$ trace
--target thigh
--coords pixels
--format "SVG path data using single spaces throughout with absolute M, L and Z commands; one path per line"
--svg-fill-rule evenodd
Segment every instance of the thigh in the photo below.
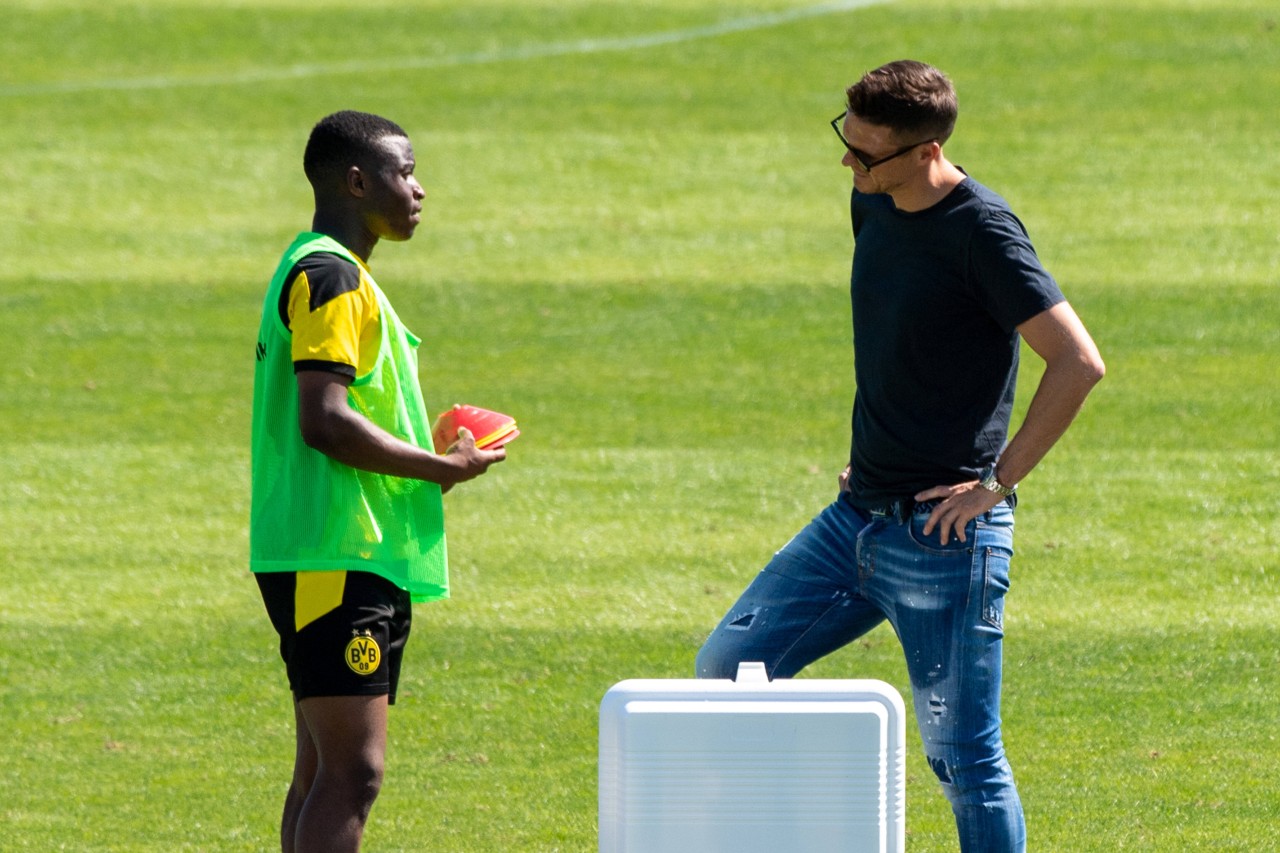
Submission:
M 387 731 L 388 704 L 386 695 L 363 696 L 317 696 L 299 700 L 297 704 L 300 728 L 311 741 L 320 763 L 329 767 L 332 772 L 342 775 L 359 770 L 368 770 L 380 774 L 385 758 Z
M 1001 684 L 1004 596 L 1009 586 L 1009 563 L 1012 552 L 1012 516 L 1000 511 L 969 523 L 965 544 L 953 540 L 944 548 L 936 538 L 923 537 L 924 514 L 885 531 L 877 590 L 889 601 L 890 618 L 902 644 L 911 682 L 915 710 L 927 751 L 931 756 L 954 749 L 988 752 L 999 749 L 999 704 Z
M 880 611 L 858 593 L 853 555 L 859 523 L 855 514 L 840 501 L 828 508 L 778 552 L 725 615 L 699 651 L 695 669 L 699 678 L 734 678 L 739 662 L 763 661 L 770 677 L 790 677 L 817 659 L 841 647 L 871 629 L 884 618 Z

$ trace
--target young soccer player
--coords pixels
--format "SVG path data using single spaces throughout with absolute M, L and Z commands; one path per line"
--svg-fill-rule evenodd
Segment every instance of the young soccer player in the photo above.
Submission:
M 449 594 L 441 493 L 505 459 L 505 450 L 479 450 L 464 430 L 451 448 L 435 448 L 418 378 L 418 340 L 404 325 L 370 273 L 369 258 L 379 240 L 410 240 L 420 222 L 424 192 L 415 175 L 414 153 L 406 133 L 396 123 L 365 113 L 345 110 L 322 119 L 310 133 L 303 166 L 314 192 L 315 208 L 311 230 L 300 234 L 285 252 L 267 289 L 258 336 L 254 394 L 252 456 L 251 564 L 279 642 L 294 700 L 297 756 L 280 826 L 283 853 L 356 851 L 383 777 L 388 706 L 394 703 L 402 653 L 410 629 L 411 603 L 436 600 Z

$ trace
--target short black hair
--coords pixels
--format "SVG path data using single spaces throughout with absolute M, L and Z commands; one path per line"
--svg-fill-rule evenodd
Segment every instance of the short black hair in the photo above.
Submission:
M 943 72 L 925 63 L 912 60 L 899 60 L 882 66 L 864 75 L 861 80 L 846 90 L 848 112 L 872 124 L 888 127 L 900 136 L 916 138 L 931 137 L 941 144 L 945 143 L 954 130 L 958 113 L 958 104 L 954 86 Z
M 351 165 L 364 164 L 383 155 L 381 140 L 389 136 L 407 137 L 407 133 L 396 123 L 380 116 L 353 110 L 343 110 L 322 118 L 312 130 L 304 154 L 303 163 L 305 175 L 316 189 L 339 180 Z

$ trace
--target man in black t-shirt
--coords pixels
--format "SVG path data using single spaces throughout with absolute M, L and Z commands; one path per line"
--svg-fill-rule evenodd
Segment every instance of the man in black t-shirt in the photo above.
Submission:
M 1014 489 L 1065 432 L 1105 369 L 1091 337 L 1038 259 L 1022 225 L 1003 200 L 947 160 L 942 150 L 958 115 L 954 88 L 940 71 L 922 63 L 900 60 L 870 72 L 847 91 L 848 110 L 831 123 L 847 149 L 842 162 L 854 172 L 851 214 L 856 247 L 851 278 L 856 386 L 850 464 L 839 477 L 840 496 L 774 556 L 717 626 L 697 656 L 698 677 L 732 678 L 741 661 L 763 661 L 771 677 L 787 677 L 888 620 L 903 645 L 924 751 L 955 812 L 962 852 L 1024 851 L 1027 843 L 1023 812 L 1001 738 L 999 710 L 1004 606 L 1012 552 Z M 1022 424 L 1007 444 L 1021 339 L 1045 362 L 1045 371 Z

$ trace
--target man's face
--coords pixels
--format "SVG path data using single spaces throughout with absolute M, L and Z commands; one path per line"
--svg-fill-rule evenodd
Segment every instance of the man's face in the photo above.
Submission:
M 907 141 L 900 140 L 892 129 L 865 121 L 851 114 L 847 114 L 842 125 L 842 134 L 848 145 L 858 150 L 860 157 L 855 157 L 852 151 L 846 150 L 841 163 L 853 171 L 855 189 L 863 193 L 891 193 L 905 185 L 914 177 L 917 167 L 912 155 L 916 146 Z M 872 163 L 873 167 L 869 170 L 863 168 L 858 159 Z
M 364 171 L 367 208 L 366 224 L 369 229 L 377 238 L 403 242 L 411 237 L 421 220 L 422 201 L 425 197 L 425 192 L 414 175 L 415 161 L 412 147 L 408 139 L 402 136 L 387 136 L 382 139 L 383 156 Z

